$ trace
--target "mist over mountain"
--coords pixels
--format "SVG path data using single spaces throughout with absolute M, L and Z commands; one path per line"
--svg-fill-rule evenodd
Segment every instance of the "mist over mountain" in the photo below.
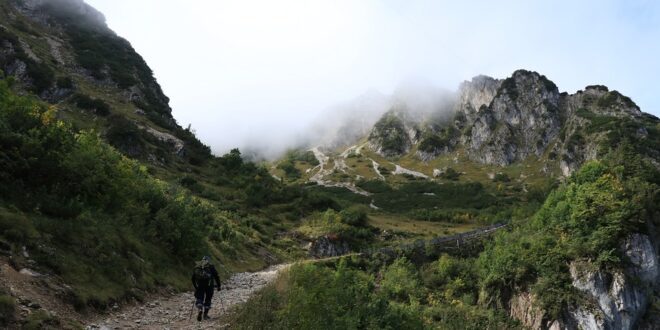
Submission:
M 569 88 L 553 72 L 536 72 L 523 34 L 513 33 L 517 47 L 510 48 L 490 20 L 513 22 L 512 32 L 528 32 L 539 45 L 552 47 L 553 55 L 579 54 L 597 62 L 578 47 L 567 51 L 551 40 L 566 33 L 542 34 L 537 30 L 555 3 L 538 17 L 525 8 L 498 3 L 487 9 L 441 2 L 405 4 L 376 1 L 265 1 L 254 7 L 252 1 L 157 2 L 163 16 L 174 7 L 181 22 L 153 25 L 140 9 L 152 0 L 104 2 L 116 10 L 128 2 L 134 10 L 107 17 L 138 17 L 136 30 L 169 50 L 144 58 L 134 45 L 111 30 L 101 13 L 79 0 L 0 0 L 0 329 L 122 329 L 126 328 L 353 329 L 656 329 L 660 317 L 660 120 L 616 85 L 590 84 Z M 463 69 L 446 65 L 465 62 L 512 61 L 499 67 L 523 68 L 490 75 L 458 74 Z M 598 31 L 597 45 L 615 45 L 631 54 L 631 39 L 614 39 L 590 19 L 579 40 L 593 46 L 584 31 Z M 426 38 L 464 39 L 472 33 L 488 40 L 461 50 L 457 41 L 444 43 L 441 59 Z M 437 79 L 407 79 L 395 86 L 366 83 L 391 79 L 412 66 Z M 154 61 L 174 70 L 174 80 L 155 75 L 150 66 Z M 379 46 L 382 29 L 368 29 L 373 22 L 401 42 Z M 185 30 L 187 15 L 214 28 Z M 614 7 L 611 2 L 587 7 L 591 16 Z M 585 11 L 581 2 L 559 12 L 565 17 Z M 437 23 L 463 26 L 459 34 L 433 28 Z M 222 39 L 223 55 L 205 48 Z M 226 105 L 215 113 L 198 112 L 197 106 L 211 107 Z M 167 96 L 194 98 L 184 107 Z M 352 99 L 356 87 L 377 86 Z M 628 65 L 608 67 L 608 72 L 630 71 Z M 578 73 L 580 80 L 601 81 L 600 77 Z M 217 29 L 216 22 L 245 29 Z M 213 267 L 221 279 L 208 283 Z M 529 31 L 517 29 L 520 18 Z M 322 112 L 318 105 L 334 104 Z M 509 56 L 497 56 L 499 47 Z

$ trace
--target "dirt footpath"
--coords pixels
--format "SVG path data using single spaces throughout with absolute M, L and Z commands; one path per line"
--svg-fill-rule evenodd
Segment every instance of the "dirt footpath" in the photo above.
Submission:
M 106 315 L 85 326 L 87 330 L 134 329 L 221 329 L 229 327 L 229 324 L 221 324 L 220 316 L 226 313 L 230 307 L 245 302 L 257 291 L 276 279 L 280 271 L 289 265 L 277 265 L 262 271 L 251 273 L 247 272 L 234 274 L 229 280 L 222 284 L 221 292 L 214 292 L 213 305 L 209 314 L 212 319 L 200 322 L 196 321 L 196 309 L 191 318 L 191 311 L 193 307 L 194 299 L 192 292 L 183 293 L 151 301 L 143 306 L 135 306 Z

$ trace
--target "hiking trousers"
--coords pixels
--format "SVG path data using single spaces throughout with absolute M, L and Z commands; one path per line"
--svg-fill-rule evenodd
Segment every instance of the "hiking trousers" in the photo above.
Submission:
M 194 295 L 196 299 L 196 305 L 199 310 L 203 308 L 206 310 L 210 309 L 214 290 L 212 286 L 208 287 L 200 287 L 196 288 Z

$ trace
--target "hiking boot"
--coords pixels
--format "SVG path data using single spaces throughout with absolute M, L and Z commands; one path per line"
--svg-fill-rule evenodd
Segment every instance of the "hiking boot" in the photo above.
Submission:
M 202 319 L 202 311 L 200 310 L 197 315 L 197 321 L 201 321 Z
M 208 316 L 209 310 L 210 309 L 205 309 L 203 316 L 204 320 L 206 320 L 210 319 L 209 314 Z

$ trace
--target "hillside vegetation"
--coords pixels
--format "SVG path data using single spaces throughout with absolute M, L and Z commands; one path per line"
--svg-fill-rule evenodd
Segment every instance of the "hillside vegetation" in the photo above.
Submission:
M 541 208 L 529 221 L 523 220 L 512 223 L 510 231 L 498 233 L 483 251 L 471 257 L 443 255 L 434 262 L 414 264 L 403 255 L 391 263 L 371 258 L 352 257 L 321 265 L 308 264 L 294 267 L 275 284 L 265 290 L 232 316 L 238 328 L 253 329 L 258 328 L 291 329 L 379 328 L 392 329 L 449 328 L 453 329 L 520 328 L 524 326 L 507 317 L 509 301 L 517 292 L 529 290 L 540 299 L 538 307 L 547 312 L 550 320 L 559 318 L 572 306 L 588 304 L 588 298 L 572 286 L 569 264 L 575 261 L 590 261 L 594 269 L 602 269 L 613 273 L 624 268 L 626 258 L 619 243 L 636 232 L 657 237 L 660 190 L 660 172 L 635 154 L 629 146 L 621 146 L 604 160 L 587 163 L 565 183 L 552 192 Z

